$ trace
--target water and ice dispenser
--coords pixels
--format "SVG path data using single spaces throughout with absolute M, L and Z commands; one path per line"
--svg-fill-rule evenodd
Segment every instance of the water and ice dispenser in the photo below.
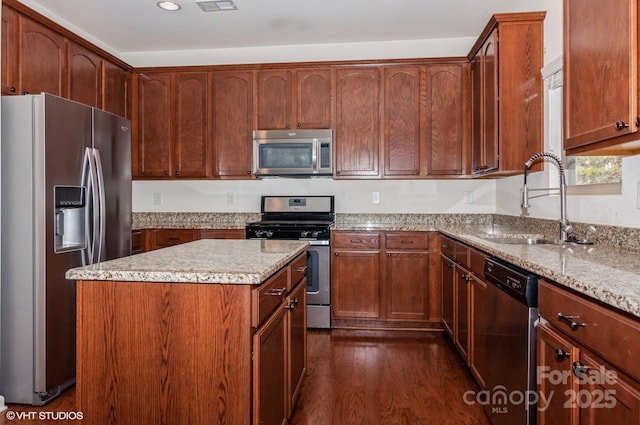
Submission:
M 86 228 L 87 227 L 85 190 L 85 186 L 65 186 L 59 185 L 54 187 L 55 220 L 54 227 L 55 238 L 54 249 L 56 253 L 73 251 L 85 249 L 87 247 Z

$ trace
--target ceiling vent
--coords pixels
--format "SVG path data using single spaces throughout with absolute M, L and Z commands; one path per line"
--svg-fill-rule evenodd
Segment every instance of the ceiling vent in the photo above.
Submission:
M 196 1 L 196 4 L 205 12 L 225 11 L 234 10 L 238 9 L 234 2 L 231 0 L 206 0 L 204 1 Z

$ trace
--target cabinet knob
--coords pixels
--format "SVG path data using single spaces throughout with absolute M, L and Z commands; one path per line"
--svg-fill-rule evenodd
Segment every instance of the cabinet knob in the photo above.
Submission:
M 617 131 L 621 131 L 629 127 L 629 126 L 630 125 L 623 121 L 617 121 L 615 124 L 615 128 Z
M 15 93 L 16 92 L 16 88 L 14 87 L 10 87 L 9 90 L 11 93 Z
M 419 174 L 419 170 L 414 170 L 414 174 L 417 175 Z
M 302 124 L 301 123 L 297 123 L 297 128 L 301 128 L 302 126 Z
M 165 170 L 164 173 L 165 176 L 169 176 L 169 171 L 167 170 Z
M 586 366 L 579 362 L 574 362 L 573 365 L 573 369 L 574 375 L 578 377 L 582 377 L 584 374 L 588 372 L 589 368 L 590 367 Z
M 180 171 L 176 171 L 176 176 L 180 176 Z
M 286 123 L 285 126 L 285 128 L 289 129 L 291 127 L 290 123 Z
M 251 171 L 247 171 L 247 175 L 251 175 Z
M 566 358 L 570 357 L 570 353 L 567 351 L 562 350 L 564 349 L 559 349 L 555 350 L 555 355 L 557 359 L 558 360 L 560 361 Z
M 341 173 L 341 171 L 339 170 L 335 172 L 337 173 L 335 174 L 340 175 Z

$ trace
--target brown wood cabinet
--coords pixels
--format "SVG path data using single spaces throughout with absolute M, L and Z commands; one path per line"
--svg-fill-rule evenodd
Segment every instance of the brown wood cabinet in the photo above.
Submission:
M 564 85 L 565 148 L 568 154 L 581 153 L 617 154 L 626 152 L 632 154 L 640 152 L 640 145 L 637 141 L 640 122 L 638 84 L 640 77 L 638 66 L 638 0 L 605 0 L 597 2 L 586 2 L 575 0 L 564 0 Z
M 63 97 L 67 94 L 67 49 L 65 37 L 36 21 L 20 14 L 19 19 L 19 45 L 17 78 L 18 76 L 17 92 L 35 94 L 44 92 Z
M 173 176 L 173 163 L 171 153 L 171 141 L 172 135 L 171 118 L 172 114 L 171 101 L 171 73 L 160 73 L 147 75 L 141 74 L 134 77 L 134 107 L 133 126 L 137 128 L 134 133 L 132 156 L 133 177 L 166 177 Z
M 331 128 L 331 96 L 332 90 L 330 69 L 294 69 L 284 70 L 265 70 L 257 72 L 257 129 L 264 129 L 327 128 Z
M 21 93 L 18 79 L 19 71 L 19 58 L 18 54 L 19 50 L 19 35 L 18 31 L 19 25 L 19 17 L 17 11 L 2 4 L 2 34 L 1 38 L 2 42 L 1 49 L 2 62 L 1 75 L 1 90 L 2 94 L 16 94 Z
M 102 85 L 102 58 L 93 52 L 73 42 L 68 42 L 68 48 L 69 52 L 68 59 L 69 72 L 68 73 L 68 95 L 69 99 L 91 106 L 98 108 L 102 107 L 101 93 Z
M 429 320 L 430 287 L 429 270 L 429 233 L 423 232 L 386 232 L 385 254 L 386 258 L 383 296 L 386 304 L 385 317 L 387 321 L 409 321 L 417 322 Z
M 432 267 L 430 255 L 437 238 L 433 232 L 385 232 L 333 231 L 332 236 L 331 276 L 332 282 L 332 327 L 343 328 L 384 328 L 391 329 L 440 327 L 441 316 L 440 307 L 440 287 L 431 274 L 437 274 L 437 264 Z
M 538 412 L 539 424 L 561 424 L 640 423 L 640 365 L 637 361 L 636 354 L 640 348 L 640 323 L 635 319 L 545 280 L 540 280 L 539 285 L 539 313 L 549 322 L 538 328 L 538 350 L 539 390 L 544 397 L 552 400 L 548 408 Z M 553 400 L 551 391 L 560 400 Z
M 467 57 L 471 63 L 472 83 L 472 174 L 513 174 L 522 172 L 524 163 L 532 155 L 543 150 L 542 128 L 543 104 L 542 84 L 540 70 L 543 65 L 543 23 L 545 12 L 494 14 Z
M 149 246 L 146 250 L 151 250 L 163 248 L 197 240 L 199 237 L 198 231 L 193 229 L 155 229 L 146 231 L 149 232 Z
M 468 150 L 470 127 L 468 123 L 470 111 L 468 88 L 468 67 L 464 64 L 435 64 L 423 67 L 424 79 L 424 111 L 421 115 L 421 125 L 424 129 L 420 132 L 425 136 L 422 142 L 424 154 L 424 164 L 421 174 L 434 177 L 441 176 L 456 176 L 468 173 Z
M 252 155 L 253 107 L 253 71 L 224 71 L 213 73 L 213 105 L 212 109 L 213 117 L 214 165 L 214 176 L 222 178 L 252 178 Z
M 442 300 L 442 320 L 444 329 L 453 340 L 454 335 L 454 331 L 455 287 L 454 281 L 456 276 L 455 261 L 446 255 L 442 254 L 441 257 L 441 270 Z
M 201 229 L 200 232 L 200 239 L 245 239 L 245 229 Z
M 421 149 L 420 116 L 420 66 L 389 66 L 382 68 L 384 93 L 383 109 L 384 153 L 384 176 L 416 176 L 420 175 Z
M 381 315 L 380 303 L 381 281 L 380 250 L 380 232 L 332 232 L 332 239 L 331 280 L 332 284 L 331 301 L 332 319 L 380 319 Z
M 305 376 L 307 367 L 307 334 L 306 330 L 307 326 L 306 292 L 307 288 L 307 279 L 305 278 L 297 282 L 290 282 L 294 287 L 286 299 L 288 343 L 287 350 L 287 417 L 291 417 L 301 391 Z M 305 255 L 300 258 L 306 262 Z
M 183 73 L 164 73 L 138 74 L 136 79 L 137 83 L 134 87 L 134 95 L 137 101 L 135 110 L 134 121 L 138 128 L 134 142 L 134 177 L 204 178 L 211 174 L 210 160 L 211 156 L 210 114 L 208 72 Z
M 131 73 L 119 66 L 109 61 L 103 60 L 102 88 L 102 109 L 123 117 L 131 118 Z
M 378 68 L 353 67 L 336 70 L 336 115 L 334 127 L 335 155 L 335 177 L 380 177 L 380 166 L 379 162 L 380 154 L 380 77 Z
M 245 239 L 245 229 L 190 229 L 164 228 L 162 229 L 139 229 L 132 231 L 132 254 L 166 247 L 201 239 Z

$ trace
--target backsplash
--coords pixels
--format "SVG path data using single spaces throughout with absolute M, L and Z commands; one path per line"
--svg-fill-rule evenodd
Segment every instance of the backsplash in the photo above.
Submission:
M 496 234 L 518 233 L 539 234 L 549 238 L 557 238 L 559 234 L 559 222 L 555 220 L 496 214 L 429 214 L 391 213 L 387 214 L 353 213 L 336 213 L 336 229 L 405 231 L 432 230 L 452 227 L 468 227 L 476 232 Z M 133 212 L 133 229 L 156 228 L 236 229 L 244 227 L 245 223 L 260 220 L 260 213 L 162 212 Z M 595 244 L 636 251 L 640 251 L 640 228 L 635 228 L 572 222 L 573 230 L 572 235 L 580 240 L 587 239 Z

